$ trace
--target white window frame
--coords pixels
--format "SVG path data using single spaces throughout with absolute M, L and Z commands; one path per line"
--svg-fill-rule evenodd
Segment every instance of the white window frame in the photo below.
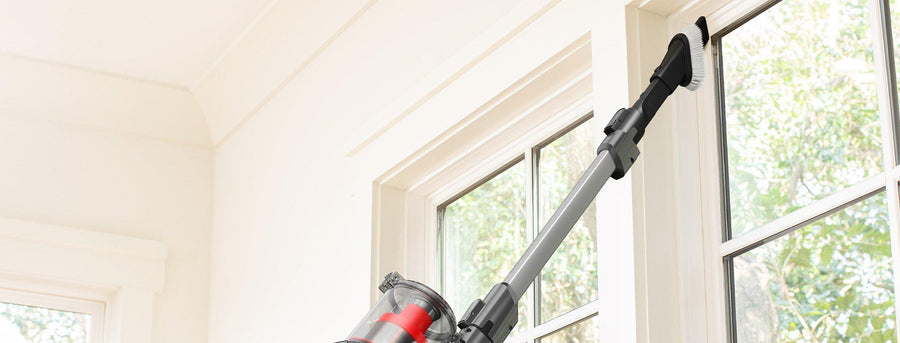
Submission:
M 795 211 L 776 220 L 723 243 L 723 197 L 719 133 L 719 112 L 717 107 L 713 47 L 706 48 L 706 74 L 709 78 L 695 93 L 677 92 L 674 98 L 675 136 L 675 148 L 678 158 L 674 186 L 679 199 L 676 205 L 678 209 L 679 250 L 682 279 L 681 287 L 682 307 L 681 311 L 685 342 L 728 342 L 730 338 L 724 259 L 745 250 L 766 239 L 788 232 L 870 194 L 885 190 L 888 203 L 892 251 L 893 270 L 900 270 L 900 195 L 898 191 L 900 169 L 897 165 L 895 126 L 896 106 L 893 71 L 887 62 L 894 54 L 884 43 L 881 0 L 871 0 L 871 27 L 875 44 L 875 65 L 879 73 L 877 81 L 879 111 L 881 115 L 884 166 L 882 172 Z M 707 17 L 710 34 L 714 37 L 724 29 L 773 4 L 767 0 L 699 0 L 676 11 L 666 19 L 670 35 L 676 33 L 702 15 Z M 895 295 L 899 293 L 895 275 Z M 900 302 L 895 302 L 895 312 L 900 308 Z
M 90 315 L 91 319 L 88 333 L 88 343 L 103 343 L 103 332 L 106 303 L 102 301 L 84 299 L 73 297 L 69 297 L 14 290 L 12 289 L 0 288 L 0 302 L 34 307 L 38 307 L 61 311 L 72 312 Z
M 54 225 L 0 217 L 0 291 L 0 301 L 5 301 L 3 294 L 16 294 L 25 301 L 51 308 L 67 305 L 87 306 L 87 302 L 78 305 L 77 299 L 103 305 L 96 320 L 101 324 L 99 333 L 92 327 L 92 337 L 98 338 L 93 343 L 150 343 L 153 336 L 154 298 L 164 290 L 168 247 L 160 242 Z

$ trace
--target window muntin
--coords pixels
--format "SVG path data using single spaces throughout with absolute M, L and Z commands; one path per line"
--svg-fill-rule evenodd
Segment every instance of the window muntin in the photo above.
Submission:
M 884 35 L 885 42 L 888 47 L 889 56 L 893 65 L 889 66 L 889 72 L 892 72 L 894 92 L 894 103 L 899 96 L 897 92 L 897 83 L 900 78 L 900 71 L 897 70 L 897 65 L 900 64 L 900 40 L 897 38 L 900 33 L 900 9 L 896 0 L 883 0 L 888 2 L 888 7 L 887 11 L 882 10 L 882 15 L 887 19 L 884 23 L 889 29 L 885 30 Z M 898 106 L 895 102 L 892 106 Z
M 574 184 L 573 178 L 577 179 L 596 155 L 594 122 L 589 114 L 544 142 L 531 148 L 516 160 L 468 190 L 438 207 L 439 247 L 442 268 L 441 275 L 444 293 L 453 308 L 463 312 L 472 300 L 482 297 L 496 282 L 500 282 L 539 230 Z M 527 342 L 535 333 L 533 329 L 560 315 L 597 301 L 596 208 L 593 204 L 545 268 L 538 282 L 530 287 L 519 303 L 519 321 L 511 336 L 518 336 Z M 564 326 L 557 320 L 553 327 L 561 327 L 556 337 L 579 339 L 587 337 L 569 329 L 578 322 L 596 314 L 595 310 L 582 315 L 563 317 Z M 506 218 L 516 218 L 505 230 L 494 221 L 505 217 L 483 213 L 501 208 Z M 475 250 L 464 246 L 475 237 L 479 237 L 477 254 L 462 252 Z M 500 262 L 490 264 L 489 269 L 475 270 L 472 266 L 488 266 L 480 261 L 488 260 Z M 459 281 L 465 279 L 477 281 L 463 291 Z M 504 191 L 498 193 L 496 184 L 503 184 Z M 461 233 L 465 229 L 477 231 Z M 490 258 L 478 257 L 479 253 Z
M 537 340 L 538 343 L 560 343 L 601 342 L 601 334 L 598 328 L 598 322 L 599 318 L 596 316 L 592 316 L 591 318 L 585 319 L 565 328 L 545 336 Z
M 767 223 L 879 172 L 882 161 L 882 151 L 870 17 L 870 1 L 786 0 L 775 5 L 721 38 L 721 71 L 723 75 L 724 129 L 727 140 L 727 172 L 730 212 L 730 234 L 736 236 Z

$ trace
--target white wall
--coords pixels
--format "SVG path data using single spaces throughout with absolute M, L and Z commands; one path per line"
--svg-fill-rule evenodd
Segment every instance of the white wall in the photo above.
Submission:
M 188 91 L 11 57 L 0 58 L 0 90 L 4 97 L 0 110 L 0 217 L 64 226 L 162 242 L 168 247 L 164 290 L 154 298 L 152 343 L 194 343 L 207 341 L 208 282 L 209 274 L 209 239 L 212 217 L 212 153 L 199 108 Z

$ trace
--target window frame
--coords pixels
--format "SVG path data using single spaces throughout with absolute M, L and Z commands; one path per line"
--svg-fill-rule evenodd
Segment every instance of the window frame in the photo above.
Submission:
M 85 314 L 92 316 L 88 335 L 88 343 L 102 343 L 103 339 L 104 325 L 107 306 L 105 302 L 80 298 L 27 292 L 6 288 L 0 288 L 0 302 L 34 307 L 38 307 L 61 311 Z
M 689 237 L 680 242 L 678 249 L 686 260 L 682 264 L 682 274 L 690 275 L 686 265 L 704 265 L 702 274 L 686 282 L 703 288 L 698 293 L 682 289 L 682 314 L 692 313 L 703 319 L 685 326 L 685 337 L 699 337 L 708 342 L 735 342 L 733 283 L 731 259 L 736 256 L 882 191 L 886 192 L 890 229 L 893 270 L 900 270 L 900 167 L 898 163 L 898 116 L 896 74 L 894 64 L 888 0 L 870 0 L 870 27 L 872 31 L 879 110 L 881 127 L 883 164 L 874 175 L 755 229 L 727 240 L 728 201 L 727 168 L 724 129 L 724 105 L 720 101 L 722 80 L 721 37 L 782 0 L 701 0 L 682 8 L 667 19 L 669 32 L 674 34 L 701 15 L 706 15 L 710 31 L 710 46 L 705 52 L 707 75 L 712 76 L 695 92 L 680 92 L 675 95 L 676 120 L 675 149 L 679 157 L 675 189 L 680 195 L 678 230 Z M 894 276 L 894 293 L 899 294 L 897 272 Z M 895 301 L 895 313 L 900 307 L 900 302 Z
M 580 108 L 572 111 L 564 117 L 571 117 L 579 111 L 588 111 L 549 135 L 519 150 L 517 155 L 461 191 L 441 202 L 435 209 L 436 216 L 437 248 L 438 277 L 441 292 L 445 291 L 445 245 L 443 221 L 446 207 L 524 160 L 526 171 L 525 175 L 526 221 L 526 233 L 530 238 L 529 243 L 535 238 L 540 230 L 539 224 L 539 162 L 541 149 L 549 145 L 582 125 L 587 125 L 591 119 L 595 119 L 593 111 Z M 529 301 L 528 326 L 524 331 L 509 338 L 507 342 L 534 342 L 596 316 L 599 309 L 599 298 L 583 304 L 544 322 L 537 323 L 541 317 L 541 305 L 540 298 L 541 280 L 540 276 L 535 279 L 531 289 L 520 301 Z M 594 143 L 604 136 L 593 121 Z M 533 135 L 528 141 L 534 141 L 541 135 Z
M 637 95 L 629 78 L 631 65 L 625 51 L 609 52 L 610 45 L 625 47 L 624 35 L 613 41 L 604 38 L 600 44 L 592 44 L 592 38 L 599 33 L 619 32 L 607 28 L 624 26 L 624 15 L 622 21 L 586 22 L 556 35 L 547 36 L 545 32 L 554 32 L 559 24 L 573 24 L 569 16 L 546 16 L 538 19 L 514 38 L 541 58 L 525 64 L 520 50 L 512 54 L 492 55 L 487 59 L 506 67 L 517 66 L 516 79 L 491 92 L 466 88 L 478 105 L 457 110 L 465 113 L 440 133 L 428 137 L 428 142 L 411 155 L 390 163 L 391 167 L 373 180 L 372 261 L 370 302 L 374 303 L 381 296 L 376 287 L 387 272 L 398 271 L 406 277 L 431 285 L 437 285 L 436 236 L 436 206 L 498 167 L 526 145 L 536 143 L 596 107 L 608 109 L 595 113 L 599 131 L 615 112 L 610 106 L 621 106 Z M 637 192 L 641 165 L 639 161 L 624 179 L 606 184 L 603 191 L 620 194 L 620 198 L 597 207 L 606 215 L 600 234 L 607 238 L 598 242 L 598 274 L 602 276 L 599 295 L 602 306 L 617 311 L 599 311 L 599 307 L 583 307 L 565 316 L 577 315 L 579 310 L 598 313 L 597 325 L 607 338 L 618 341 L 637 341 L 646 327 L 645 286 L 641 262 L 642 246 L 637 240 L 643 229 L 639 224 L 642 200 Z M 548 13 L 597 5 L 561 2 Z M 540 337 L 553 332 L 553 324 L 565 317 L 550 322 L 533 334 Z M 471 74 L 479 80 L 495 80 L 494 70 Z M 384 139 L 408 145 L 409 137 Z M 628 63 L 629 68 L 609 69 L 610 64 Z M 550 38 L 559 43 L 534 45 L 545 38 Z M 377 149 L 367 148 L 362 154 L 374 153 Z M 677 297 L 665 297 L 675 303 Z
M 135 342 L 148 343 L 152 340 L 154 297 L 164 290 L 168 246 L 161 242 L 91 231 L 56 225 L 31 222 L 7 218 L 0 218 L 0 289 L 5 289 L 30 293 L 93 301 L 106 304 L 102 318 L 103 328 L 98 338 L 105 342 Z

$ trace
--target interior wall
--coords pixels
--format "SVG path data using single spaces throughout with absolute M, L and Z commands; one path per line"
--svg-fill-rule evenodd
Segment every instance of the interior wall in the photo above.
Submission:
M 209 266 L 209 240 L 212 218 L 212 148 L 202 142 L 208 142 L 199 108 L 188 91 L 4 56 L 0 63 L 0 88 L 4 96 L 0 113 L 0 217 L 57 225 L 158 241 L 168 246 L 164 291 L 155 297 L 152 343 L 194 343 L 207 341 Z
M 255 341 L 284 342 L 328 342 L 343 338 L 369 308 L 373 205 L 373 181 L 459 122 L 542 63 L 600 25 L 602 32 L 623 25 L 624 3 L 601 4 L 594 1 L 534 0 L 486 5 L 479 1 L 421 2 L 412 7 L 389 1 L 376 1 L 312 60 L 305 63 L 274 92 L 260 99 L 229 100 L 259 102 L 258 111 L 252 111 L 239 121 L 226 114 L 223 124 L 234 123 L 231 132 L 216 143 L 209 341 L 219 343 Z M 624 82 L 624 41 L 616 38 L 611 44 L 620 47 L 599 60 L 623 64 L 613 78 Z M 599 100 L 622 102 L 627 92 L 621 87 L 603 83 Z M 276 40 L 285 31 L 273 31 L 246 35 Z M 273 30 L 279 25 L 266 25 L 268 18 L 261 19 L 259 30 Z M 215 113 L 206 113 L 212 127 L 220 127 Z M 394 109 L 383 122 L 372 119 Z M 604 23 L 603 14 L 620 17 Z M 251 39 L 237 45 L 261 45 Z M 255 64 L 265 66 L 263 58 Z
M 169 247 L 165 291 L 155 298 L 153 342 L 162 342 L 333 341 L 345 336 L 370 305 L 372 271 L 373 181 L 425 149 L 503 91 L 580 37 L 592 35 L 595 105 L 605 107 L 625 101 L 626 45 L 623 39 L 623 1 L 563 0 L 522 0 L 422 2 L 343 0 L 325 2 L 279 1 L 193 90 L 137 81 L 0 54 L 0 148 L 0 216 L 161 241 Z M 658 239 L 646 248 L 665 252 L 635 263 L 650 263 L 670 256 L 668 240 Z M 648 296 L 638 289 L 638 301 L 665 305 L 673 302 L 666 292 Z M 654 280 L 663 285 L 679 276 L 668 269 Z M 321 13 L 314 21 L 294 20 L 297 13 Z M 674 312 L 637 313 L 648 318 L 665 317 Z M 666 327 L 653 336 L 662 338 L 678 329 Z

